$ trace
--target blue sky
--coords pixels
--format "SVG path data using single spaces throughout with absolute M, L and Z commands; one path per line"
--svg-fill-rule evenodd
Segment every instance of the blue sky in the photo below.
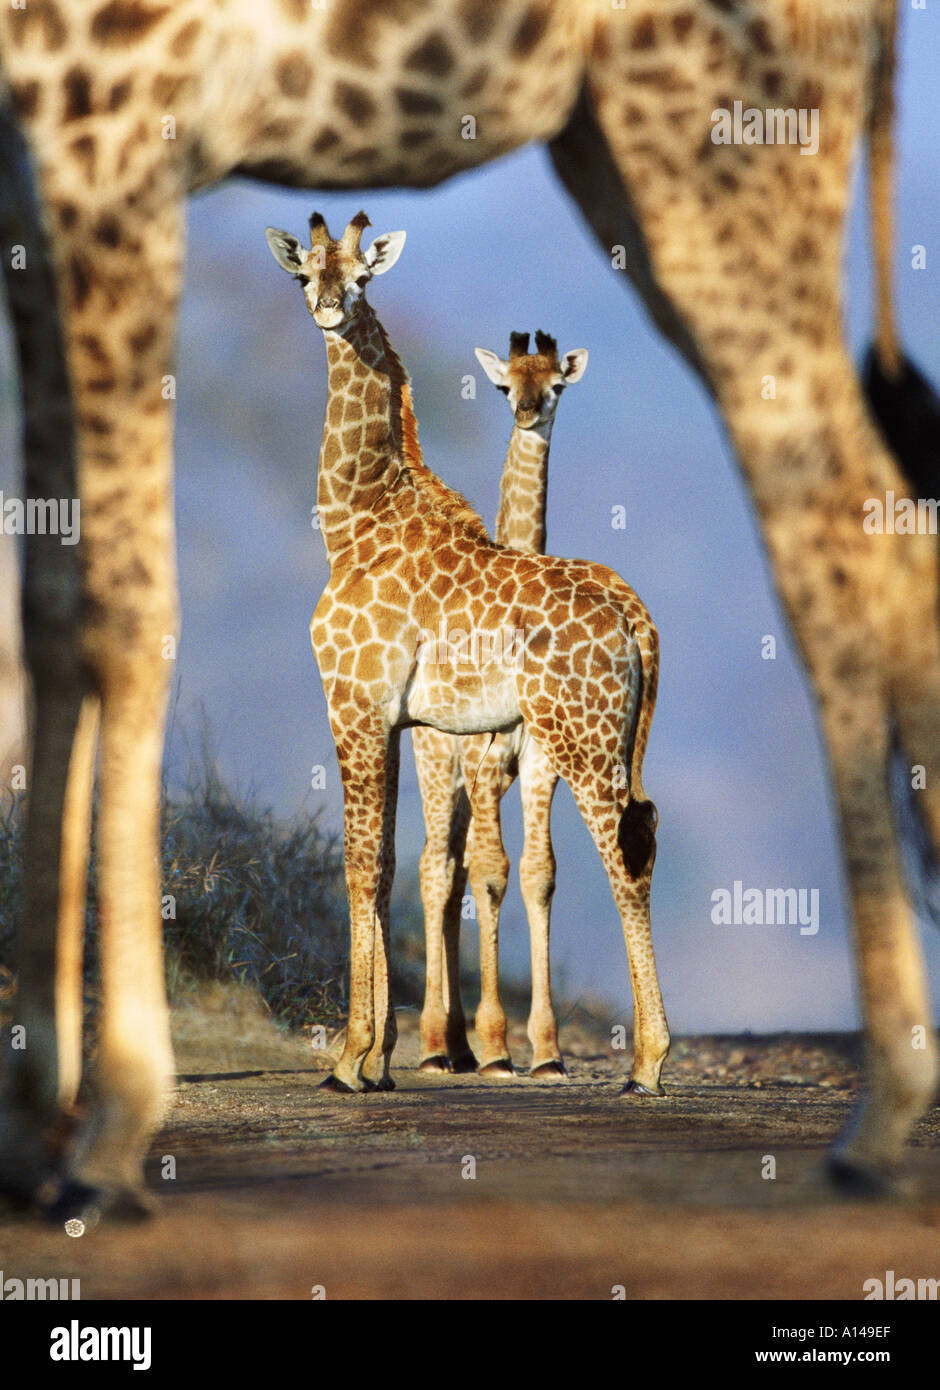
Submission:
M 505 354 L 510 330 L 549 330 L 562 348 L 588 347 L 588 372 L 560 403 L 552 449 L 548 525 L 550 551 L 600 560 L 618 570 L 642 596 L 660 628 L 662 685 L 643 782 L 661 810 L 661 828 L 653 891 L 653 930 L 666 1006 L 674 1030 L 854 1026 L 856 1016 L 836 834 L 812 706 L 769 580 L 753 517 L 715 410 L 689 369 L 649 325 L 638 298 L 620 284 L 539 149 L 529 149 L 432 191 L 320 195 L 235 183 L 191 202 L 189 266 L 178 365 L 178 519 L 183 613 L 172 764 L 185 761 L 179 733 L 206 707 L 224 773 L 285 815 L 321 810 L 328 825 L 340 826 L 341 795 L 320 683 L 309 644 L 308 621 L 328 575 L 321 540 L 309 524 L 325 398 L 325 358 L 321 336 L 263 241 L 267 223 L 302 233 L 314 205 L 335 228 L 364 205 L 377 232 L 406 228 L 409 238 L 400 262 L 369 294 L 411 374 L 426 462 L 470 498 L 491 525 L 511 419 L 508 408 L 477 367 L 472 351 L 477 344 Z M 903 6 L 897 267 L 900 315 L 906 347 L 934 380 L 940 382 L 939 293 L 933 266 L 939 167 L 935 88 L 936 18 Z M 570 997 L 596 997 L 628 1016 L 629 996 L 623 940 L 602 867 L 566 788 L 560 788 L 552 821 L 559 869 L 553 920 L 553 972 Z M 740 879 L 748 886 L 816 888 L 821 930 L 806 937 L 795 927 L 716 927 L 710 920 L 711 892 Z M 871 323 L 871 281 L 863 207 L 855 206 L 847 267 L 849 338 L 858 353 Z M 399 807 L 399 874 L 414 876 L 424 834 L 410 749 L 405 756 Z M 502 957 L 508 972 L 524 975 L 529 946 L 515 869 L 503 913 Z M 515 865 L 522 842 L 517 791 L 504 803 L 505 842 Z M 935 994 L 940 995 L 940 933 L 924 928 Z M 910 270 L 910 245 L 927 245 L 927 270 Z M 777 637 L 777 660 L 760 659 L 764 634 Z M 309 790 L 313 765 L 326 766 L 326 789 Z M 461 398 L 462 377 L 477 375 L 477 399 Z M 611 528 L 611 508 L 626 506 L 626 530 Z

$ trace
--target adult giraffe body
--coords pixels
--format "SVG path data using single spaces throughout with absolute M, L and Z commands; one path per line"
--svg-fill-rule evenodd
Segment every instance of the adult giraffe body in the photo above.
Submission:
M 840 260 L 853 148 L 870 128 L 882 297 L 879 343 L 886 373 L 897 368 L 888 289 L 894 0 L 628 0 L 616 8 L 605 0 L 332 0 L 321 9 L 299 0 L 35 0 L 0 9 L 0 214 L 4 246 L 25 246 L 25 267 L 2 257 L 23 379 L 27 487 L 33 496 L 82 496 L 81 555 L 47 537 L 29 538 L 24 605 L 26 646 L 37 698 L 17 1012 L 31 1043 L 8 1058 L 0 1132 L 0 1184 L 33 1196 L 41 1174 L 61 1168 L 48 1140 L 72 1098 L 80 1069 L 80 929 L 91 769 L 98 715 L 103 996 L 99 1049 L 100 1098 L 68 1162 L 79 1181 L 133 1194 L 145 1146 L 163 1111 L 171 1064 L 161 970 L 156 814 L 168 665 L 163 640 L 177 622 L 172 519 L 172 407 L 168 402 L 182 264 L 184 195 L 238 172 L 310 187 L 425 186 L 533 140 L 549 140 L 556 166 L 606 247 L 624 246 L 628 270 L 657 322 L 714 392 L 755 501 L 776 579 L 818 696 L 845 846 L 870 1051 L 870 1096 L 840 1156 L 841 1172 L 875 1182 L 889 1168 L 936 1086 L 937 1058 L 919 945 L 902 882 L 886 779 L 892 721 L 912 762 L 927 767 L 923 806 L 935 845 L 940 839 L 940 662 L 935 545 L 929 537 L 867 536 L 858 521 L 862 499 L 906 486 L 868 418 L 840 330 Z M 797 145 L 714 145 L 711 113 L 738 100 L 746 106 L 819 107 L 819 153 L 805 158 Z M 913 1049 L 911 1032 L 925 1027 L 929 1045 Z M 777 383 L 772 403 L 760 390 L 767 376 Z

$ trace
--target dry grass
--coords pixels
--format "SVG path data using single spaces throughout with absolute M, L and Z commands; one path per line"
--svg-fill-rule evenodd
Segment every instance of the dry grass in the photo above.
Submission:
M 162 889 L 168 989 L 173 1000 L 187 996 L 194 986 L 211 981 L 234 982 L 255 988 L 271 1016 L 286 1026 L 297 1027 L 314 1022 L 337 1025 L 346 1015 L 348 983 L 348 911 L 339 836 L 322 828 L 317 814 L 283 822 L 251 795 L 234 792 L 219 773 L 206 738 L 192 764 L 183 792 L 176 796 L 164 796 L 162 823 Z M 12 993 L 16 925 L 23 865 L 24 797 L 8 793 L 0 806 L 0 1003 Z M 415 939 L 422 921 L 415 888 L 406 880 L 396 899 L 401 932 L 396 933 L 395 999 L 411 1005 L 420 1000 L 423 953 Z M 97 860 L 93 831 L 86 911 L 85 999 L 90 1008 L 97 992 L 98 968 L 95 925 L 97 909 Z

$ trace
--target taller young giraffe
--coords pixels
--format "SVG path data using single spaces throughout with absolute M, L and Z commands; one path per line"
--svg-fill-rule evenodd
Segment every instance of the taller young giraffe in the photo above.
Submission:
M 518 775 L 520 779 L 525 841 L 518 871 L 530 930 L 532 997 L 528 1031 L 532 1047 L 531 1074 L 541 1078 L 564 1075 L 550 988 L 549 915 L 555 880 L 555 862 L 550 833 L 550 814 L 557 778 L 551 763 L 520 727 L 510 735 L 458 737 L 430 728 L 415 728 L 412 739 L 427 833 L 419 867 L 426 936 L 426 995 L 421 1017 L 422 1070 L 472 1070 L 478 1065 L 468 1043 L 460 990 L 459 941 L 463 894 L 468 874 L 479 921 L 481 993 L 475 1024 L 481 1050 L 479 1072 L 489 1075 L 513 1074 L 498 983 L 499 913 L 508 882 L 509 861 L 502 840 L 499 803 Z M 488 377 L 507 397 L 515 418 L 503 471 L 494 540 L 523 552 L 544 553 L 548 462 L 556 409 L 562 391 L 582 378 L 588 360 L 585 349 L 569 351 L 560 362 L 555 339 L 538 331 L 535 354 L 528 351 L 529 334 L 512 333 L 508 360 L 480 347 L 474 350 Z
M 27 491 L 33 496 L 82 496 L 82 545 L 71 549 L 46 536 L 28 537 L 23 624 L 37 702 L 17 997 L 31 1046 L 7 1054 L 0 1114 L 0 1184 L 32 1195 L 43 1172 L 62 1169 L 56 1144 L 80 1072 L 80 938 L 90 781 L 100 707 L 100 885 L 103 991 L 98 1100 L 80 1134 L 72 1170 L 120 1191 L 138 1186 L 145 1143 L 162 1115 L 171 1064 L 160 958 L 157 810 L 166 684 L 165 637 L 177 624 L 172 515 L 172 371 L 187 192 L 239 172 L 304 187 L 425 186 L 533 140 L 548 141 L 557 168 L 607 250 L 616 245 L 651 314 L 715 397 L 756 505 L 775 579 L 816 692 L 843 838 L 869 1047 L 869 1096 L 840 1148 L 836 1177 L 877 1186 L 899 1158 L 904 1139 L 934 1093 L 938 1062 L 921 953 L 903 881 L 886 777 L 893 729 L 927 778 L 920 798 L 934 848 L 940 843 L 940 660 L 937 559 L 931 537 L 865 534 L 859 521 L 862 500 L 908 486 L 869 418 L 841 332 L 841 254 L 854 148 L 868 136 L 879 286 L 878 373 L 887 425 L 906 425 L 908 376 L 895 340 L 891 300 L 891 130 L 896 0 L 593 0 L 415 0 L 334 0 L 320 9 L 300 0 L 32 0 L 0 8 L 0 210 L 4 272 L 22 378 Z M 819 151 L 804 157 L 798 145 L 713 144 L 713 111 L 741 106 L 818 109 Z M 26 249 L 13 270 L 8 247 Z
M 634 998 L 634 1059 L 625 1093 L 661 1095 L 660 1074 L 669 1044 L 650 935 L 649 902 L 658 813 L 642 789 L 642 766 L 656 690 L 658 654 L 657 633 L 640 600 L 620 577 L 602 565 L 530 554 L 493 544 L 469 505 L 426 468 L 422 458 L 407 376 L 364 292 L 371 277 L 391 269 L 402 249 L 404 233 L 381 236 L 363 253 L 359 243 L 368 218 L 361 212 L 335 241 L 318 213 L 310 218 L 311 250 L 288 233 L 268 228 L 267 241 L 278 263 L 302 285 L 308 310 L 324 333 L 328 366 L 328 398 L 318 481 L 318 512 L 331 574 L 311 623 L 311 635 L 323 683 L 343 782 L 345 860 L 351 919 L 350 1014 L 344 1050 L 329 1080 L 336 1090 L 391 1089 L 390 1060 L 397 1032 L 389 992 L 389 896 L 394 869 L 394 840 L 400 731 L 424 723 L 452 735 L 509 732 L 521 725 L 556 773 L 567 780 L 604 863 L 623 926 Z

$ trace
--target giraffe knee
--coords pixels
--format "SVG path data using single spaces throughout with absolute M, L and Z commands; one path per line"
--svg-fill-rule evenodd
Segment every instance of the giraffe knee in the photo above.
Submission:
M 534 897 L 540 906 L 545 907 L 551 902 L 556 887 L 556 876 L 554 856 L 547 860 L 534 860 L 523 855 L 519 865 L 520 883 L 524 898 Z
M 501 904 L 508 885 L 509 871 L 509 858 L 504 854 L 498 858 L 472 861 L 469 868 L 469 875 L 474 895 L 479 902 L 485 897 L 495 908 Z

